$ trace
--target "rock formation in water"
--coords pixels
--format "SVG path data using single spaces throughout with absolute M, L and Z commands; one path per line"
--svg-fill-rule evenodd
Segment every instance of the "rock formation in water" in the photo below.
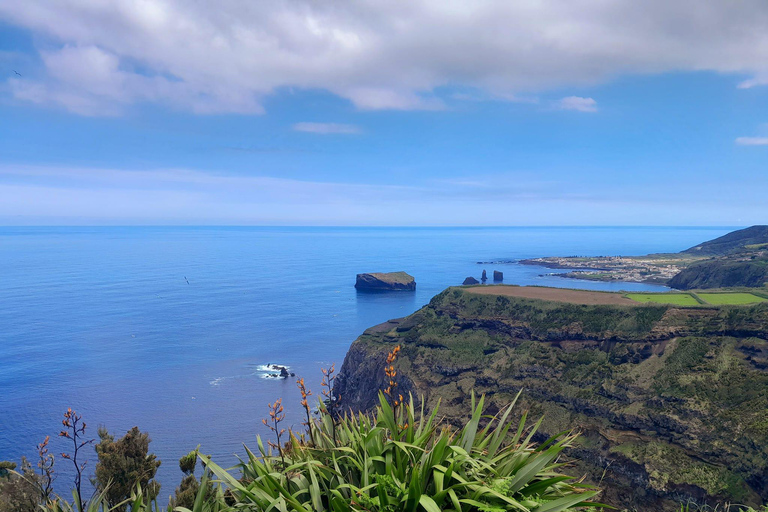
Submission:
M 496 282 L 502 282 L 503 280 L 503 272 L 494 270 L 493 273 L 493 281 Z
M 405 272 L 378 273 L 367 273 L 357 274 L 355 288 L 361 291 L 413 291 L 416 287 L 416 283 L 413 277 Z
M 289 372 L 287 368 L 283 366 L 275 364 L 269 363 L 266 367 L 279 371 L 279 374 L 277 373 L 270 374 L 270 377 L 288 378 L 289 376 L 294 377 L 296 373 Z
M 465 285 L 474 285 L 479 284 L 479 281 L 473 277 L 470 276 L 465 279 L 462 284 Z

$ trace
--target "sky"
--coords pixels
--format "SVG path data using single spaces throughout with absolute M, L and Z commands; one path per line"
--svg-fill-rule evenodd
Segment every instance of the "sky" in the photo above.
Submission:
M 768 223 L 768 5 L 764 0 L 643 0 L 520 0 L 516 1 L 384 0 L 221 0 L 213 3 L 178 0 L 29 0 L 0 3 L 0 225 L 319 225 L 424 226 L 605 225 L 746 225 Z

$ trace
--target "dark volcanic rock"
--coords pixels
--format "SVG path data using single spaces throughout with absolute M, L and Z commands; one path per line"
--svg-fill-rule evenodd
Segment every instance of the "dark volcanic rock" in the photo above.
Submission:
M 485 269 L 482 272 L 481 280 L 483 283 L 487 281 L 487 273 Z
M 473 277 L 470 276 L 465 279 L 462 284 L 465 285 L 474 285 L 479 284 L 479 281 Z
M 493 274 L 493 278 L 494 282 L 499 282 L 503 281 L 503 272 L 494 270 Z
M 416 287 L 416 283 L 413 277 L 405 272 L 380 273 L 369 273 L 357 274 L 355 288 L 361 291 L 413 291 Z
M 295 376 L 295 373 L 289 372 L 287 368 L 283 366 L 275 364 L 269 363 L 266 367 L 279 371 L 279 374 L 277 373 L 270 374 L 270 377 L 288 378 L 290 376 Z

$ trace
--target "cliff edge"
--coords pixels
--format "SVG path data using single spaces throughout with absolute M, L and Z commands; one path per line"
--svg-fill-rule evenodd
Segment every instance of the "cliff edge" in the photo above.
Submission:
M 688 308 L 664 305 L 588 304 L 495 295 L 484 286 L 482 294 L 459 288 L 448 288 L 415 314 L 368 329 L 351 345 L 335 387 L 345 407 L 361 411 L 372 407 L 385 382 L 384 367 L 387 352 L 399 344 L 402 348 L 397 364 L 400 393 L 425 397 L 430 406 L 442 399 L 441 411 L 451 420 L 464 415 L 470 390 L 486 394 L 491 411 L 507 403 L 522 387 L 523 401 L 516 413 L 529 409 L 532 416 L 543 415 L 542 431 L 550 435 L 575 428 L 582 432 L 578 448 L 571 451 L 572 474 L 580 473 L 605 489 L 604 503 L 657 511 L 689 500 L 708 505 L 726 501 L 757 505 L 768 497 L 768 305 Z

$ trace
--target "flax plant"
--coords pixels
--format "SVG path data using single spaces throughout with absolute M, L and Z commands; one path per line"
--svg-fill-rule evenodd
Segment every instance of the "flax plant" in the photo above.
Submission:
M 385 368 L 385 375 L 388 380 L 388 384 L 383 393 L 390 398 L 394 411 L 396 417 L 398 417 L 398 407 L 402 404 L 403 400 L 402 394 L 397 394 L 395 389 L 398 385 L 396 380 L 397 372 L 395 369 L 394 364 L 401 349 L 401 345 L 397 345 L 387 356 Z
M 321 383 L 322 388 L 321 395 L 326 398 L 324 404 L 322 400 L 319 405 L 325 419 L 330 420 L 332 437 L 335 446 L 336 442 L 336 423 L 338 414 L 336 409 L 341 396 L 334 396 L 333 385 L 335 378 L 335 363 L 329 369 L 321 368 L 323 376 Z
M 529 427 L 525 413 L 516 425 L 510 419 L 517 399 L 493 417 L 485 417 L 487 422 L 482 429 L 484 398 L 471 400 L 472 416 L 460 431 L 438 419 L 438 406 L 426 414 L 424 402 L 416 405 L 412 397 L 396 413 L 385 394 L 380 391 L 378 408 L 371 414 L 343 414 L 335 423 L 330 420 L 330 412 L 322 407 L 313 444 L 302 443 L 292 432 L 284 461 L 271 455 L 258 437 L 258 455 L 246 448 L 248 457 L 238 465 L 242 478 L 237 478 L 207 457 L 201 456 L 205 464 L 229 490 L 238 510 L 296 512 L 442 512 L 498 511 L 555 512 L 595 505 L 589 501 L 598 491 L 560 474 L 564 464 L 560 459 L 563 450 L 572 445 L 576 436 L 570 433 L 559 434 L 538 446 L 532 441 L 542 421 Z
M 55 478 L 54 469 L 55 460 L 53 454 L 49 453 L 48 446 L 50 440 L 50 436 L 46 436 L 43 442 L 38 445 L 38 461 L 37 465 L 40 471 L 39 485 L 42 501 L 49 500 L 53 492 L 53 482 Z
M 84 508 L 86 504 L 82 500 L 82 475 L 88 461 L 78 462 L 78 456 L 80 452 L 85 446 L 93 443 L 95 439 L 83 440 L 86 428 L 86 423 L 82 421 L 82 416 L 78 414 L 69 407 L 65 413 L 61 424 L 65 427 L 59 434 L 59 436 L 71 440 L 73 444 L 73 449 L 71 453 L 61 453 L 62 458 L 71 460 L 75 468 L 75 487 L 73 494 L 77 507 Z
M 282 398 L 276 400 L 273 404 L 268 404 L 269 412 L 269 420 L 265 419 L 262 419 L 262 423 L 268 427 L 275 435 L 276 439 L 276 443 L 268 442 L 270 446 L 277 449 L 284 468 L 285 466 L 285 460 L 281 441 L 281 437 L 286 431 L 279 426 L 280 424 L 285 418 L 284 408 L 282 404 Z
M 299 389 L 301 396 L 301 401 L 300 403 L 305 412 L 306 420 L 303 424 L 307 428 L 311 443 L 314 445 L 314 439 L 310 407 L 307 399 L 313 394 L 306 386 L 303 378 L 299 378 L 297 381 L 297 386 Z

